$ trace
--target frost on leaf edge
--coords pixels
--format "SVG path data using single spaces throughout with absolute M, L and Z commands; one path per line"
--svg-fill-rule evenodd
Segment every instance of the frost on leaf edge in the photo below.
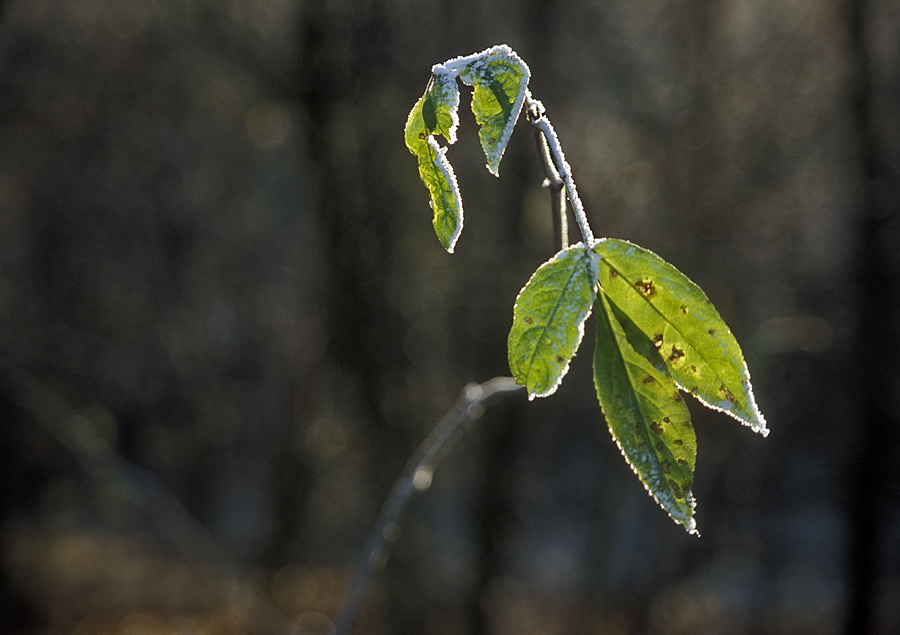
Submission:
M 585 311 L 577 317 L 577 335 L 571 356 L 567 359 L 556 380 L 552 386 L 544 391 L 538 392 L 532 392 L 528 389 L 528 398 L 531 402 L 536 398 L 543 398 L 553 395 L 558 389 L 571 366 L 572 361 L 580 348 L 584 335 L 586 322 L 592 314 L 594 303 L 592 301 Z M 560 260 L 569 253 L 577 249 L 581 249 L 589 261 L 590 270 L 589 274 L 591 279 L 596 281 L 598 276 L 598 263 L 601 257 L 590 249 L 585 247 L 584 242 L 579 242 L 561 250 L 548 260 L 539 266 L 519 292 L 514 303 L 513 312 L 514 316 L 522 294 L 542 268 L 556 260 Z M 597 285 L 595 281 L 593 289 L 596 302 Z M 516 382 L 520 383 L 517 375 Z M 573 267 L 577 264 L 572 262 Z
M 439 169 L 453 192 L 454 200 L 457 210 L 457 220 L 455 230 L 449 238 L 446 247 L 447 252 L 453 254 L 456 243 L 463 229 L 463 208 L 460 191 L 458 185 L 455 174 L 449 161 L 446 157 L 447 148 L 439 145 L 433 135 L 429 135 L 427 138 L 428 145 L 435 151 L 434 165 Z M 434 201 L 428 201 L 434 213 Z
M 685 488 L 684 493 L 684 504 L 687 508 L 687 516 L 683 513 L 669 495 L 665 488 L 652 488 L 649 481 L 663 482 L 667 480 L 665 474 L 659 472 L 657 466 L 653 466 L 651 470 L 645 474 L 632 459 L 622 440 L 614 431 L 607 412 L 601 399 L 600 406 L 605 418 L 611 436 L 626 463 L 649 495 L 667 514 L 677 524 L 682 525 L 689 534 L 699 536 L 695 514 L 697 501 L 691 488 Z M 597 362 L 600 344 L 598 340 L 594 353 L 593 363 L 594 367 L 593 377 L 599 400 L 600 394 L 600 387 L 597 374 Z M 606 314 L 605 318 L 597 317 L 599 330 L 599 321 L 603 319 L 607 320 L 614 332 L 616 327 L 613 323 L 616 318 L 608 313 L 605 307 L 600 307 Z M 608 301 L 603 291 L 598 290 L 597 302 L 602 304 Z M 670 381 L 675 388 L 676 384 L 660 371 L 654 370 L 666 381 Z M 621 357 L 623 364 L 629 364 L 627 360 Z M 619 349 L 618 340 L 614 345 Z M 653 368 L 652 364 L 647 363 Z
M 467 70 L 471 69 L 474 74 L 478 75 L 478 67 L 486 63 L 487 59 L 491 56 L 499 55 L 512 60 L 522 68 L 522 75 L 517 96 L 511 107 L 509 118 L 499 140 L 495 145 L 496 151 L 496 170 L 491 164 L 491 157 L 486 157 L 488 161 L 486 167 L 491 174 L 498 176 L 499 165 L 519 117 L 525 98 L 530 77 L 530 68 L 521 57 L 506 44 L 500 44 L 471 55 L 457 57 L 432 67 L 432 74 L 436 76 L 443 75 L 448 75 L 455 79 Z M 463 79 L 466 84 L 472 86 L 469 82 Z
M 693 397 L 706 407 L 725 414 L 766 438 L 770 432 L 765 418 L 758 406 L 752 386 L 748 365 L 739 344 L 734 338 L 741 356 L 740 363 L 742 371 L 741 384 L 747 397 L 751 418 L 745 418 L 719 403 L 714 403 L 704 399 L 670 376 L 670 378 L 680 390 Z M 657 258 L 663 263 L 668 265 L 685 278 L 705 295 L 704 291 L 694 282 L 689 277 L 653 251 L 624 239 L 613 239 L 607 237 L 594 240 L 591 244 L 591 249 L 595 254 L 598 246 L 603 243 L 623 245 L 628 248 L 624 255 L 629 257 L 632 250 L 637 249 L 644 251 Z M 724 325 L 724 320 L 719 317 Z M 597 255 L 602 257 L 602 253 Z

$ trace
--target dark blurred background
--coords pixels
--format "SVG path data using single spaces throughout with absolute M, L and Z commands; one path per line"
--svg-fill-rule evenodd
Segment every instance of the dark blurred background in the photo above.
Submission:
M 704 288 L 742 343 L 771 435 L 764 440 L 725 416 L 692 405 L 699 447 L 695 492 L 701 539 L 686 535 L 649 498 L 612 443 L 593 395 L 589 353 L 582 352 L 556 396 L 529 404 L 520 393 L 493 405 L 436 472 L 433 485 L 409 510 L 385 571 L 367 596 L 358 634 L 900 633 L 900 387 L 898 223 L 900 161 L 900 5 L 890 0 L 608 0 L 604 1 L 394 0 L 0 0 L 0 631 L 14 633 L 267 633 L 294 623 L 301 633 L 328 633 L 371 524 L 406 459 L 467 383 L 507 374 L 505 344 L 514 298 L 533 270 L 554 252 L 549 199 L 530 130 L 518 127 L 495 180 L 485 169 L 464 90 L 460 141 L 450 151 L 466 204 L 466 227 L 453 257 L 444 253 L 433 233 L 426 192 L 402 138 L 407 113 L 426 86 L 431 64 L 506 42 L 531 65 L 531 91 L 549 108 L 597 235 L 630 239 L 664 256 Z

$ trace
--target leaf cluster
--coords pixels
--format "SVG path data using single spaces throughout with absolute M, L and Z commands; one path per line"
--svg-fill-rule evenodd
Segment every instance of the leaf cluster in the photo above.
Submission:
M 544 147 L 565 182 L 584 240 L 562 250 L 538 268 L 516 298 L 508 341 L 509 367 L 517 382 L 526 387 L 530 399 L 552 395 L 557 389 L 582 341 L 586 319 L 595 313 L 596 335 L 593 363 L 595 391 L 610 432 L 626 460 L 651 495 L 670 516 L 692 533 L 697 533 L 692 488 L 697 452 L 696 436 L 682 394 L 690 394 L 707 407 L 724 412 L 762 435 L 768 435 L 765 419 L 756 405 L 746 364 L 738 342 L 704 292 L 684 274 L 657 255 L 628 241 L 609 238 L 594 240 L 557 139 L 539 104 L 528 92 L 529 68 L 509 47 L 502 45 L 434 66 L 426 91 L 409 113 L 405 143 L 418 160 L 420 176 L 429 191 L 435 230 L 442 245 L 451 253 L 463 227 L 462 201 L 453 171 L 436 136 L 454 144 L 458 125 L 459 80 L 473 87 L 472 107 L 490 172 L 498 174 L 499 162 L 524 103 L 529 103 L 529 120 L 543 133 Z

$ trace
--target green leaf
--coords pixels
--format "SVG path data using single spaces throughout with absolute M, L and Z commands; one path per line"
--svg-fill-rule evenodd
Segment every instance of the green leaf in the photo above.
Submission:
M 433 225 L 440 242 L 448 252 L 452 253 L 463 226 L 463 211 L 460 193 L 452 168 L 446 157 L 446 149 L 439 146 L 432 136 L 428 136 L 429 151 L 419 156 L 418 160 L 420 176 L 431 194 L 430 205 L 433 211 Z
M 481 143 L 488 161 L 488 169 L 496 175 L 501 158 L 524 101 L 529 74 L 528 66 L 506 45 L 500 45 L 470 56 L 455 58 L 432 68 L 432 75 L 424 93 L 409 113 L 405 129 L 405 142 L 411 153 L 417 157 L 420 176 L 429 190 L 434 217 L 433 222 L 438 237 L 443 246 L 452 253 L 463 226 L 463 211 L 461 197 L 452 168 L 445 155 L 446 149 L 438 146 L 435 136 L 442 135 L 450 146 L 455 143 L 458 124 L 459 87 L 456 80 L 460 77 L 468 84 L 474 86 L 472 108 L 480 128 Z
M 479 136 L 487 161 L 487 166 L 491 174 L 498 175 L 499 164 L 522 107 L 531 71 L 521 58 L 506 45 L 500 45 L 487 50 L 474 57 L 461 71 L 459 77 L 466 84 L 474 87 L 472 109 L 479 127 Z
M 454 75 L 446 73 L 433 74 L 423 94 L 409 113 L 405 130 L 405 142 L 411 153 L 419 157 L 428 153 L 427 136 L 441 134 L 451 146 L 456 142 L 456 132 L 458 125 L 459 88 Z
M 630 320 L 623 326 L 629 342 L 643 357 L 651 361 L 657 370 L 667 373 L 681 389 L 692 394 L 708 407 L 725 412 L 763 435 L 768 435 L 765 420 L 755 402 L 748 371 L 741 349 L 733 335 L 703 291 L 682 273 L 654 253 L 626 241 L 602 238 L 593 244 L 593 250 L 602 257 L 599 266 L 599 283 L 609 299 Z
M 609 300 L 602 290 L 598 294 L 595 315 L 597 334 L 594 362 L 594 380 L 598 398 L 611 433 L 626 460 L 649 492 L 676 522 L 680 523 L 691 533 L 696 533 L 696 524 L 693 517 L 695 502 L 691 492 L 696 456 L 696 440 L 689 413 L 676 385 L 631 346 Z
M 446 150 L 437 143 L 435 135 L 440 134 L 451 144 L 455 143 L 458 124 L 457 112 L 459 99 L 459 89 L 454 75 L 443 73 L 433 74 L 424 94 L 409 113 L 405 131 L 405 142 L 411 153 L 417 156 L 420 177 L 429 191 L 435 231 L 441 243 L 448 252 L 452 253 L 463 226 L 463 210 L 461 196 L 452 167 L 446 157 Z
M 590 314 L 596 295 L 597 268 L 594 254 L 580 243 L 561 251 L 553 258 L 539 267 L 517 297 L 514 309 L 513 324 L 508 337 L 508 351 L 510 368 L 518 383 L 527 387 L 530 399 L 547 396 L 556 391 L 583 337 L 584 322 Z

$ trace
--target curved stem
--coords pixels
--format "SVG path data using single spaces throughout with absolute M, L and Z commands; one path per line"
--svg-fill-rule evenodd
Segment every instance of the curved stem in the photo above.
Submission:
M 335 620 L 333 635 L 348 635 L 355 621 L 372 577 L 383 568 L 387 560 L 389 544 L 399 537 L 398 523 L 412 496 L 427 489 L 431 484 L 433 472 L 469 425 L 480 418 L 488 401 L 498 395 L 517 392 L 523 389 L 512 377 L 497 377 L 480 384 L 468 384 L 463 391 L 453 408 L 438 424 L 420 445 L 408 462 L 402 474 L 395 483 L 367 540 L 351 587 Z
M 568 228 L 568 219 L 566 211 L 566 203 L 565 184 L 555 166 L 546 139 L 541 131 L 537 126 L 533 126 L 538 151 L 546 177 L 543 186 L 551 192 L 551 210 L 554 234 L 558 241 L 557 251 L 569 247 Z M 526 110 L 529 122 L 533 122 L 532 113 L 530 108 Z
M 526 91 L 525 100 L 530 123 L 540 131 L 546 144 L 557 173 L 563 181 L 570 201 L 572 205 L 576 221 L 586 245 L 590 245 L 594 240 L 594 236 L 589 224 L 572 176 L 571 169 L 565 157 L 558 139 L 552 125 L 547 117 L 542 103 L 531 96 L 530 91 Z

